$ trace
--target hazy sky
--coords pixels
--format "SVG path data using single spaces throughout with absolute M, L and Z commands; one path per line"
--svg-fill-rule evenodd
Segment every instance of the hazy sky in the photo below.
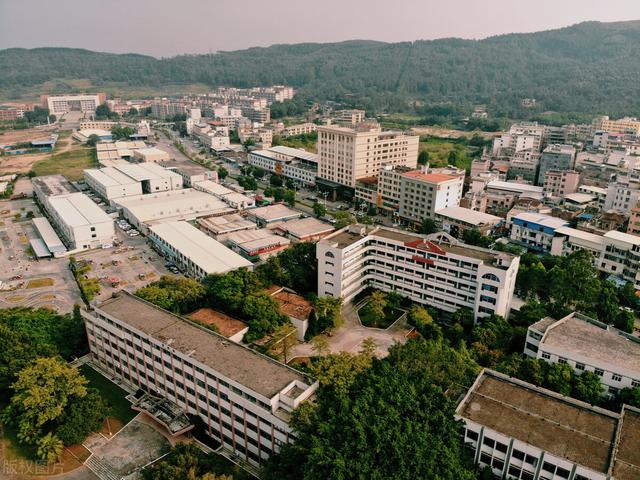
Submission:
M 157 56 L 239 49 L 255 46 L 267 46 L 275 43 L 326 42 L 354 39 L 372 39 L 386 41 L 400 41 L 446 37 L 481 38 L 502 33 L 535 31 L 561 27 L 587 20 L 612 21 L 640 19 L 640 0 L 451 0 L 122 0 L 0 0 L 0 48 L 53 46 L 85 48 L 98 51 L 143 53 Z

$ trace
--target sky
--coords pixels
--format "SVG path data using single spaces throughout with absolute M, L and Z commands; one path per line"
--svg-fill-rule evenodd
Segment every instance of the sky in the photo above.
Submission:
M 391 42 L 448 37 L 479 38 L 514 32 L 528 32 L 558 28 L 589 20 L 604 21 L 640 20 L 640 1 L 636 0 L 478 0 L 167 0 L 0 0 L 0 49 L 12 47 L 74 47 L 114 53 L 140 53 L 161 57 L 183 54 L 234 50 L 280 43 L 331 42 L 355 39 L 367 39 Z

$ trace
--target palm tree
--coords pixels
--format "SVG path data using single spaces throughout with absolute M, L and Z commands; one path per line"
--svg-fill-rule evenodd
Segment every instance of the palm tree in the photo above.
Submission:
M 38 441 L 37 455 L 43 460 L 47 461 L 49 463 L 53 463 L 59 460 L 62 454 L 64 447 L 63 442 L 56 436 L 49 433 Z

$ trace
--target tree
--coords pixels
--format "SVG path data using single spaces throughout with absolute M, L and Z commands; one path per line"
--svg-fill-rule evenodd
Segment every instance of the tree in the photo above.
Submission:
M 359 353 L 366 356 L 373 357 L 378 347 L 377 343 L 373 337 L 366 337 L 361 343 L 361 348 Z
M 442 330 L 425 308 L 414 304 L 408 312 L 408 320 L 410 324 L 415 326 L 419 333 L 426 339 L 433 339 L 435 340 L 441 338 L 442 334 Z
M 300 242 L 293 245 L 289 248 L 281 252 L 275 257 L 271 257 L 264 263 L 258 266 L 256 270 L 258 276 L 262 279 L 263 283 L 268 285 L 275 284 L 285 286 L 301 294 L 312 293 L 317 292 L 317 270 L 316 245 L 312 242 Z
M 219 180 L 223 180 L 227 177 L 229 173 L 227 169 L 226 168 L 222 166 L 218 166 L 217 171 Z
M 483 236 L 479 230 L 474 228 L 475 229 L 466 229 L 463 231 L 462 238 L 463 242 L 472 245 L 487 248 L 491 245 L 492 241 L 491 237 Z
M 334 226 L 337 230 L 351 224 L 357 223 L 355 217 L 348 212 L 344 211 L 338 211 L 334 215 L 336 222 Z
M 326 355 L 319 358 L 311 367 L 311 373 L 318 381 L 323 386 L 331 389 L 339 394 L 346 394 L 352 386 L 359 374 L 370 368 L 372 360 L 371 355 L 356 354 L 352 354 L 348 352 L 338 352 L 340 353 Z
M 100 141 L 100 137 L 99 136 L 95 134 L 91 134 L 88 138 L 86 142 L 87 145 L 91 147 L 95 147 L 98 142 Z
M 428 151 L 424 150 L 422 150 L 419 154 L 418 156 L 417 163 L 424 166 L 428 165 L 429 161 L 429 155 Z
M 340 326 L 343 322 L 341 314 L 342 299 L 333 297 L 314 297 L 313 304 L 314 309 L 310 318 L 309 327 L 306 333 L 311 337 L 323 332 L 335 329 Z
M 262 293 L 252 295 L 245 298 L 241 308 L 242 317 L 249 323 L 249 331 L 245 336 L 245 341 L 250 342 L 257 340 L 274 331 L 277 327 L 286 323 L 289 321 L 288 317 L 280 313 L 279 304 L 267 294 Z
M 564 363 L 555 363 L 549 367 L 545 380 L 544 386 L 556 392 L 566 396 L 570 396 L 572 391 L 573 377 L 574 376 L 573 371 L 570 366 Z
M 323 356 L 327 355 L 330 351 L 330 345 L 328 340 L 326 336 L 322 335 L 317 335 L 311 339 L 312 350 L 316 356 Z
M 89 434 L 100 429 L 104 420 L 108 414 L 108 406 L 96 389 L 88 389 L 86 396 L 77 398 L 70 402 L 64 412 L 57 420 L 56 436 L 62 441 L 64 445 L 72 445 L 82 443 Z
M 627 333 L 633 333 L 635 325 L 635 316 L 632 311 L 622 309 L 618 311 L 614 321 L 614 326 L 619 329 Z
M 574 375 L 574 379 L 572 387 L 572 396 L 580 400 L 593 404 L 597 404 L 601 399 L 602 394 L 604 393 L 604 389 L 600 381 L 600 377 L 590 371 L 583 371 L 582 375 Z
M 425 217 L 422 221 L 418 230 L 418 233 L 425 234 L 431 234 L 436 233 L 439 229 L 435 221 L 429 217 Z
M 296 202 L 295 197 L 295 191 L 293 190 L 288 189 L 284 191 L 284 195 L 283 198 L 286 203 L 290 206 L 294 207 Z
M 384 292 L 378 290 L 374 290 L 369 297 L 368 301 L 365 307 L 377 318 L 385 318 L 385 310 L 388 304 L 386 296 Z
M 318 218 L 320 218 L 326 215 L 327 211 L 325 206 L 322 204 L 318 202 L 317 202 L 313 205 L 313 209 L 314 215 Z
M 147 286 L 140 289 L 135 292 L 136 296 L 167 310 L 180 314 L 191 312 L 200 306 L 204 301 L 206 293 L 205 287 L 199 282 L 192 279 L 166 276 L 162 276 L 158 281 L 152 283 Z
M 52 463 L 56 462 L 61 458 L 64 448 L 63 442 L 56 436 L 51 433 L 48 433 L 37 441 L 37 454 L 40 459 L 45 461 L 48 463 Z
M 96 108 L 95 113 L 95 120 L 118 120 L 119 116 L 116 112 L 111 111 L 106 103 L 103 103 Z
M 194 443 L 179 443 L 172 448 L 168 454 L 159 461 L 141 470 L 141 475 L 144 480 L 247 480 L 251 477 L 239 467 L 233 466 L 226 460 L 216 453 L 206 454 L 199 449 Z
M 113 140 L 129 140 L 130 136 L 134 134 L 133 128 L 126 126 L 114 125 L 111 130 Z
M 4 414 L 13 424 L 17 425 L 21 440 L 32 442 L 39 437 L 39 433 L 45 424 L 57 420 L 63 413 L 70 402 L 87 394 L 86 385 L 87 381 L 75 368 L 56 358 L 37 358 L 23 369 L 12 386 L 14 393 Z
M 275 187 L 282 187 L 283 185 L 283 181 L 281 177 L 275 174 L 270 175 L 269 184 Z
M 566 257 L 562 257 L 559 263 L 549 271 L 548 282 L 554 303 L 559 307 L 565 309 L 580 309 L 587 307 L 598 295 L 600 288 L 597 269 L 593 266 L 591 253 L 580 249 Z

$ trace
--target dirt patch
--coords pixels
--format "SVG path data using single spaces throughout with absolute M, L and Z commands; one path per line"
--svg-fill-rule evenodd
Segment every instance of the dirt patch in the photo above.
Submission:
M 25 298 L 25 296 L 19 295 L 12 295 L 14 296 L 9 296 L 5 299 L 8 301 L 13 303 L 17 303 L 23 301 Z
M 187 316 L 192 320 L 209 325 L 214 325 L 219 333 L 227 338 L 232 336 L 244 329 L 247 328 L 247 324 L 223 313 L 209 308 L 202 308 Z
M 26 286 L 27 289 L 36 288 L 40 288 L 53 286 L 54 282 L 53 279 L 49 278 L 42 278 L 38 279 L 29 280 Z
M 114 435 L 124 427 L 124 423 L 120 420 L 114 417 L 107 417 L 103 423 L 102 427 L 100 431 L 101 434 L 108 438 L 112 437 Z

